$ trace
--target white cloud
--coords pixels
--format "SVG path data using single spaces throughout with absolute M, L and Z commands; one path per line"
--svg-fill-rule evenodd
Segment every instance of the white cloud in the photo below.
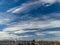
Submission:
M 23 3 L 22 5 L 12 8 L 8 10 L 7 11 L 7 12 L 14 13 L 19 13 L 23 12 L 24 13 L 28 12 L 33 9 L 34 9 L 43 5 L 45 6 L 49 6 L 55 3 L 59 2 L 60 4 L 60 0 L 38 0 L 33 2 Z M 32 8 L 32 6 L 33 6 L 33 7 Z M 27 10 L 27 11 L 26 12 L 26 10 Z
M 0 31 L 0 40 L 10 39 L 11 37 L 14 38 L 14 36 L 10 34 L 9 34 L 6 32 Z
M 7 10 L 7 12 L 15 13 L 19 13 L 23 12 L 24 13 L 28 12 L 33 9 L 41 6 L 41 5 L 45 5 L 46 3 L 50 3 L 45 6 L 49 5 L 47 6 L 49 6 L 55 3 L 56 3 L 57 0 L 39 0 L 32 2 L 28 3 L 24 3 L 20 6 L 15 7 L 11 9 Z M 33 6 L 33 7 L 32 8 L 32 6 Z M 26 10 L 27 10 L 27 11 L 26 12 Z
M 53 41 L 60 41 L 60 31 L 56 31 L 58 30 L 54 31 L 48 31 L 38 32 L 34 33 L 38 36 L 39 36 L 37 40 L 42 40 Z M 48 36 L 48 34 L 49 34 L 49 35 Z M 52 35 L 53 35 L 53 36 L 52 37 Z M 40 38 L 41 37 L 43 38 Z M 49 37 L 49 38 L 48 39 L 48 37 Z
M 25 36 L 20 36 L 20 37 L 14 34 L 22 34 L 22 33 L 27 33 L 27 32 L 35 32 L 39 30 L 26 30 L 26 29 L 30 29 L 30 28 L 33 29 L 33 28 L 48 29 L 48 28 L 56 28 L 56 27 L 60 27 L 60 20 L 45 20 L 45 21 L 35 21 L 34 20 L 32 21 L 30 20 L 30 21 L 22 21 L 22 22 L 13 23 L 12 25 L 10 25 L 9 26 L 3 29 L 3 32 L 7 32 L 7 33 L 11 31 L 11 32 L 13 32 L 13 35 L 15 35 L 16 36 L 16 38 L 25 37 Z M 60 32 L 56 31 L 53 32 L 53 31 L 50 31 L 50 32 L 35 33 L 36 35 L 40 35 L 41 37 L 42 35 L 45 36 L 46 34 L 54 34 L 59 37 Z M 11 37 L 14 38 L 14 36 L 11 35 L 9 37 Z M 28 36 L 26 36 L 27 38 Z M 24 29 L 25 29 L 25 30 Z
M 17 34 L 18 32 L 19 34 L 22 33 L 32 32 L 36 32 L 36 30 L 20 30 L 15 32 L 13 32 Z
M 14 20 L 15 20 L 16 16 L 15 16 L 12 14 L 7 13 L 3 12 L 0 12 L 0 25 L 5 25 Z
M 23 31 L 24 29 L 31 28 L 39 28 L 44 29 L 51 28 L 60 27 L 60 20 L 53 20 L 51 21 L 52 20 L 45 22 L 47 21 L 34 21 L 30 22 L 28 21 L 20 23 L 15 24 L 8 27 L 3 30 L 4 31 Z M 28 24 L 28 22 L 29 22 L 29 23 Z
M 22 36 L 19 36 L 19 38 L 26 38 L 34 36 L 32 35 L 26 35 Z
M 42 36 L 46 35 L 46 34 L 39 32 L 34 33 L 38 36 Z
M 60 31 L 47 31 L 45 32 L 42 33 L 53 34 L 60 34 Z
M 22 38 L 32 37 L 34 35 L 26 35 L 18 36 L 14 34 L 10 34 L 9 38 L 15 39 Z
M 46 4 L 46 6 L 49 6 L 57 2 L 57 0 L 41 0 L 43 6 L 44 5 Z
M 39 4 L 41 2 L 34 2 L 32 3 L 23 3 L 21 6 L 15 7 L 11 9 L 7 10 L 7 12 L 16 13 L 21 13 L 21 12 L 25 13 L 31 10 L 33 10 L 31 9 L 38 6 L 41 6 L 36 4 Z M 34 6 L 35 4 L 37 5 L 35 6 Z M 29 8 L 30 8 L 30 9 L 29 10 Z M 27 11 L 26 12 L 26 10 L 27 10 Z M 33 7 L 32 7 L 32 6 L 33 6 Z
M 22 37 L 30 37 L 30 35 L 18 36 L 17 35 L 14 35 L 18 33 L 18 34 L 21 34 L 21 33 L 27 33 L 27 32 L 36 32 L 36 30 L 24 30 L 24 29 L 30 29 L 31 28 L 33 29 L 33 28 L 41 28 L 41 29 L 47 29 L 47 28 L 55 28 L 55 27 L 60 27 L 60 20 L 54 20 L 54 19 L 49 20 L 49 18 L 51 17 L 51 15 L 50 16 L 44 16 L 44 17 L 41 17 L 42 19 L 44 18 L 44 19 L 46 19 L 45 21 L 39 21 L 38 19 L 40 18 L 37 18 L 36 19 L 35 18 L 33 20 L 29 20 L 29 21 L 22 21 L 22 22 L 17 22 L 17 23 L 14 23 L 12 22 L 12 24 L 7 26 L 9 26 L 3 29 L 3 33 L 1 32 L 0 36 L 4 38 L 7 37 L 8 38 L 12 37 L 13 38 L 16 37 L 16 38 L 22 38 Z M 30 3 L 23 3 L 21 6 L 15 7 L 14 8 L 7 10 L 7 12 L 11 12 L 11 13 L 21 13 L 22 12 L 22 13 L 26 13 L 33 9 L 36 8 L 42 5 L 45 5 L 46 3 L 50 3 L 48 4 L 49 7 L 50 5 L 54 4 L 54 3 L 59 2 L 57 0 L 38 0 L 38 1 L 30 2 Z M 14 16 L 8 16 L 7 18 L 6 16 L 2 16 L 2 18 L 0 18 L 0 24 L 6 24 L 13 20 L 16 18 Z M 57 31 L 43 32 L 43 33 L 36 33 L 36 35 L 43 35 L 44 36 L 45 34 L 44 33 L 47 33 L 47 34 L 60 34 L 60 32 Z M 11 32 L 13 32 L 14 34 L 8 34 L 8 30 L 9 32 L 11 31 Z M 56 17 L 57 15 L 54 16 Z M 13 17 L 12 19 L 11 17 Z M 4 36 L 2 36 L 4 34 Z M 34 6 L 32 7 L 32 6 Z M 38 20 L 36 21 L 36 20 Z M 47 6 L 47 5 L 46 5 Z M 26 10 L 27 10 L 27 11 Z M 6 14 L 5 14 L 6 15 Z M 23 17 L 24 18 L 24 17 Z M 48 20 L 47 19 L 48 19 Z M 34 21 L 35 20 L 35 21 Z
M 9 34 L 5 32 L 1 32 L 0 30 L 0 38 L 10 37 L 9 36 Z
M 14 34 L 9 34 L 6 32 L 4 32 L 0 31 L 0 40 L 7 40 L 5 39 L 12 40 L 10 39 L 14 40 L 22 38 L 28 38 L 34 36 L 32 35 L 28 35 L 18 36 Z
M 37 35 L 37 36 L 45 36 L 46 34 L 54 34 L 55 36 L 60 37 L 59 35 L 60 35 L 60 32 L 57 31 L 50 31 L 49 32 L 47 31 L 47 32 L 41 32 L 41 33 L 40 32 L 38 33 L 37 31 L 39 31 L 39 30 L 26 30 L 26 29 L 29 29 L 32 28 L 33 29 L 33 28 L 41 28 L 41 29 L 56 28 L 56 27 L 60 27 L 60 20 L 50 20 L 50 21 L 31 21 L 31 22 L 30 21 L 23 21 L 22 23 L 19 22 L 17 24 L 13 24 L 6 28 L 5 29 L 3 29 L 3 32 L 7 32 L 7 33 L 10 32 L 10 31 L 13 32 L 13 35 L 10 34 L 10 36 L 9 37 L 12 37 L 12 39 L 14 38 L 14 39 L 17 39 L 22 37 L 29 37 L 24 35 L 24 36 L 17 36 L 16 34 L 22 34 L 23 33 L 23 34 L 28 32 L 35 32 L 35 35 Z M 14 38 L 16 36 L 16 38 Z M 24 30 L 25 29 L 25 30 Z M 15 36 L 14 35 L 15 35 Z M 33 38 L 33 37 L 32 37 Z

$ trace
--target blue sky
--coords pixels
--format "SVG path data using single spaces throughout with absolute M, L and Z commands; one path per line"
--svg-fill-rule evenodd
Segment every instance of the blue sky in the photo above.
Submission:
M 21 40 L 34 40 L 32 39 L 39 40 L 55 40 L 60 41 L 60 0 L 0 0 L 0 40 L 16 40 L 14 39 Z

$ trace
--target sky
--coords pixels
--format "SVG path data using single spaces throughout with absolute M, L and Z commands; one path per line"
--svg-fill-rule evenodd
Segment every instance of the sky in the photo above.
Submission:
M 60 0 L 0 0 L 0 40 L 51 40 L 56 41 L 54 40 L 59 41 L 60 41 Z

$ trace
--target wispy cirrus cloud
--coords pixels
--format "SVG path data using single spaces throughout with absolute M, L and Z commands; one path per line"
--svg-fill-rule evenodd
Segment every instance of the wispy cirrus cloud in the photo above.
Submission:
M 58 30 L 54 31 L 49 31 L 37 32 L 35 33 L 38 37 L 37 41 L 38 40 L 42 40 L 40 39 L 44 40 L 53 41 L 60 41 L 59 39 L 60 37 L 60 31 L 56 31 Z M 41 39 L 41 37 L 42 37 L 42 38 Z
M 8 10 L 7 11 L 7 12 L 14 13 L 27 13 L 33 9 L 37 9 L 39 7 L 44 6 L 48 7 L 46 6 L 50 6 L 55 3 L 60 3 L 60 0 L 36 0 L 38 1 L 26 2 L 28 3 L 23 3 L 19 6 L 12 8 Z M 32 8 L 32 6 L 33 6 L 33 7 Z M 27 10 L 27 11 L 26 12 L 26 10 Z
M 40 2 L 36 2 L 32 3 L 27 3 L 29 4 L 24 3 L 20 6 L 7 10 L 7 12 L 16 13 L 22 13 L 20 12 L 24 13 L 23 12 L 25 13 L 33 9 L 35 7 L 39 6 L 40 6 Z M 31 7 L 32 5 L 33 7 Z M 27 9 L 28 11 L 26 11 Z M 36 3 L 36 6 L 35 5 Z M 38 6 L 38 4 L 39 4 L 39 5 Z
M 54 20 L 52 21 L 52 20 L 46 22 L 46 21 L 32 21 L 28 23 L 28 21 L 22 22 L 22 23 L 13 24 L 13 25 L 11 25 L 4 29 L 3 29 L 3 32 L 7 32 L 8 33 L 10 32 L 10 34 L 13 34 L 16 35 L 17 37 L 19 37 L 18 35 L 15 34 L 21 34 L 21 35 L 25 33 L 27 34 L 29 32 L 31 33 L 31 32 L 34 32 L 36 36 L 37 35 L 38 37 L 39 35 L 43 37 L 43 36 L 46 36 L 47 34 L 51 34 L 54 35 L 58 33 L 59 34 L 58 31 L 56 32 L 56 31 L 51 31 L 51 32 L 41 32 L 41 33 L 38 33 L 39 32 L 39 30 L 26 30 L 26 29 L 31 29 L 32 28 L 33 29 L 33 28 L 40 28 L 40 29 L 43 29 L 44 30 L 49 28 L 56 28 L 56 27 L 60 27 L 60 20 Z M 25 37 L 25 35 L 22 36 Z M 12 31 L 13 33 L 11 33 Z M 43 23 L 43 22 L 45 22 Z M 53 36 L 53 37 L 55 37 Z M 24 30 L 25 29 L 25 30 Z M 54 33 L 55 32 L 55 33 Z M 29 34 L 28 34 L 29 35 Z M 57 36 L 57 35 L 56 35 Z M 59 37 L 59 36 L 58 36 Z M 13 37 L 14 38 L 14 37 Z
M 45 32 L 43 31 L 43 32 L 40 32 L 41 30 L 45 30 L 50 28 L 57 28 L 57 27 L 60 27 L 60 20 L 57 19 L 57 17 L 59 17 L 60 16 L 59 13 L 56 14 L 55 12 L 54 14 L 51 14 L 47 16 L 44 15 L 41 18 L 32 18 L 32 20 L 31 19 L 29 20 L 28 19 L 26 21 L 24 21 L 24 17 L 22 17 L 22 21 L 20 20 L 19 21 L 12 21 L 15 20 L 16 17 L 11 18 L 12 16 L 15 16 L 15 15 L 12 15 L 11 17 L 9 16 L 7 18 L 11 19 L 10 18 L 13 19 L 10 21 L 11 23 L 8 22 L 6 24 L 8 23 L 7 27 L 2 30 L 2 32 L 8 33 L 6 34 L 6 36 L 3 36 L 7 38 L 3 38 L 3 39 L 10 39 L 11 37 L 12 39 L 20 39 L 25 37 L 25 38 L 34 38 L 34 35 L 36 38 L 40 38 L 40 36 L 45 38 L 44 39 L 48 38 L 48 37 L 52 37 L 52 38 L 56 36 L 56 38 L 59 37 L 58 35 L 55 35 L 57 33 L 59 34 L 58 32 L 53 33 L 54 31 L 52 31 L 48 33 L 48 32 Z M 39 20 L 39 19 L 45 19 L 45 20 Z M 25 15 L 27 19 L 28 16 Z M 48 36 L 49 33 L 51 34 Z M 52 18 L 52 16 L 55 18 Z M 50 36 L 50 35 L 53 35 L 53 36 Z M 16 38 L 13 38 L 16 37 Z M 51 15 L 53 15 L 51 16 Z M 54 15 L 56 15 L 54 16 Z M 27 35 L 27 34 L 29 34 Z M 43 39 L 41 38 L 41 39 Z M 5 16 L 4 16 L 5 17 Z M 20 19 L 20 18 L 19 18 Z M 38 29 L 39 28 L 39 29 Z M 1 36 L 2 36 L 2 35 Z M 9 36 L 8 36 L 9 35 Z M 32 35 L 32 36 L 31 36 Z M 47 37 L 48 36 L 48 37 Z M 50 38 L 49 39 L 50 39 Z
M 26 35 L 18 36 L 14 34 L 8 34 L 10 33 L 0 31 L 0 40 L 16 40 L 16 39 L 20 40 L 20 38 L 28 38 L 34 36 L 32 35 Z
M 4 25 L 9 23 L 14 20 L 17 19 L 16 16 L 12 15 L 14 14 L 3 13 L 5 12 L 0 12 L 0 25 Z

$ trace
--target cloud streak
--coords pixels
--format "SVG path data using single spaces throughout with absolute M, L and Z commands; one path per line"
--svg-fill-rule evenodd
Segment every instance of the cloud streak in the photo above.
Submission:
M 9 23 L 15 19 L 17 19 L 16 16 L 12 15 L 14 14 L 3 13 L 5 12 L 0 12 L 0 25 L 4 25 Z M 11 18 L 11 16 L 12 16 L 12 17 Z
M 7 12 L 14 13 L 27 13 L 33 9 L 38 9 L 36 8 L 43 6 L 47 6 L 45 7 L 53 5 L 55 3 L 60 3 L 60 0 L 38 0 L 33 2 L 24 3 L 19 6 L 12 8 L 8 10 L 7 11 Z M 32 8 L 32 6 L 33 6 L 33 7 Z M 26 12 L 26 10 L 27 10 L 27 11 Z
M 7 32 L 9 34 L 10 31 L 10 34 L 13 34 L 17 36 L 17 37 L 21 37 L 16 35 L 17 34 L 22 34 L 26 33 L 26 34 L 30 32 L 30 33 L 33 32 L 36 34 L 34 35 L 40 36 L 38 35 L 42 36 L 46 36 L 48 34 L 55 34 L 57 36 L 56 34 L 59 34 L 60 34 L 60 33 L 58 33 L 58 31 L 45 32 L 37 33 L 39 32 L 36 32 L 40 30 L 27 30 L 25 29 L 29 29 L 33 28 L 31 29 L 35 28 L 39 28 L 44 30 L 49 28 L 53 28 L 60 27 L 60 20 L 52 20 L 54 21 L 51 20 L 47 22 L 45 21 L 32 21 L 28 23 L 28 21 L 26 21 L 24 22 L 11 25 L 4 29 L 3 28 L 3 32 Z M 22 36 L 25 37 L 25 36 L 26 35 Z M 43 22 L 44 22 L 44 23 L 43 24 Z M 11 33 L 12 32 L 14 33 Z M 59 37 L 59 36 L 58 35 L 58 37 Z

